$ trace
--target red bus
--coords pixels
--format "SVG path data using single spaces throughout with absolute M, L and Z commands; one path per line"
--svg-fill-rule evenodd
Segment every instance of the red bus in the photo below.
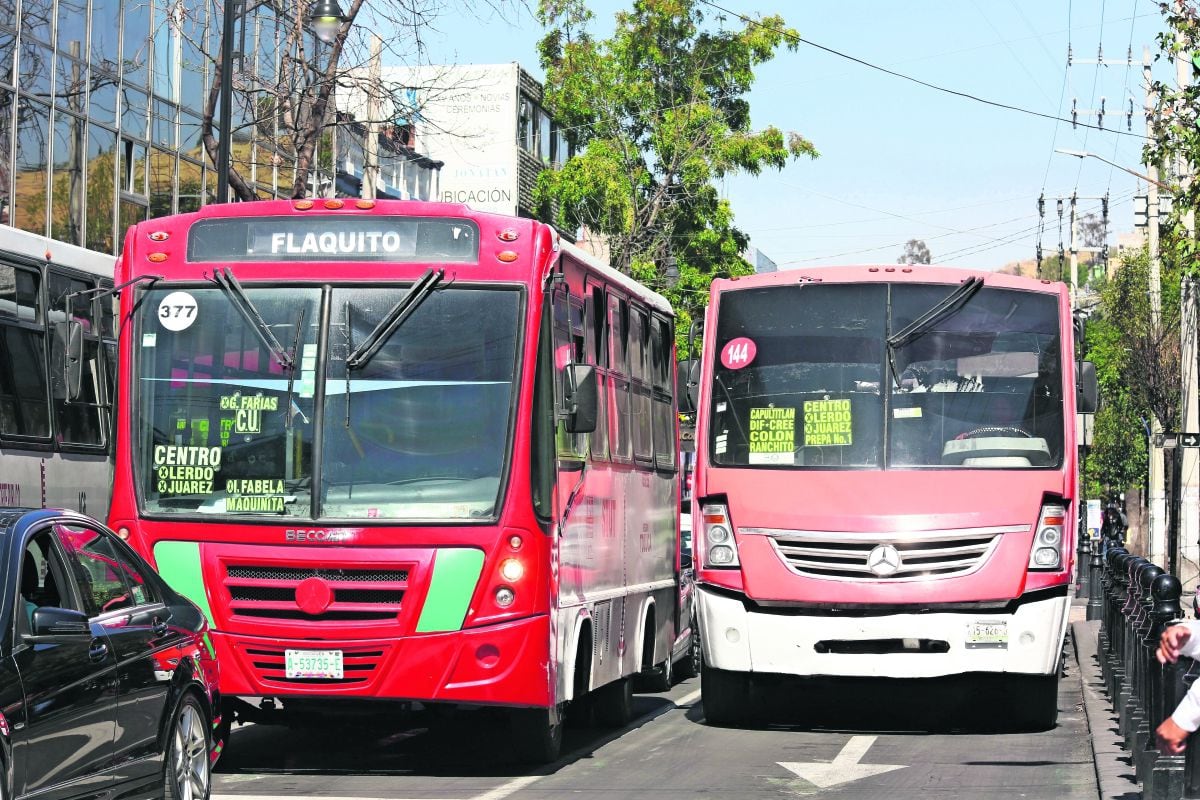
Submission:
M 1078 506 L 1076 451 L 1077 370 L 1083 378 L 1080 411 L 1094 407 L 1096 388 L 1092 365 L 1075 366 L 1069 290 L 1062 283 L 923 265 L 895 267 L 826 267 L 715 281 L 711 287 L 698 379 L 697 461 L 693 509 L 697 543 L 697 604 L 703 655 L 702 693 L 706 717 L 715 723 L 752 723 L 761 698 L 784 677 L 937 678 L 958 674 L 998 684 L 1022 725 L 1053 726 L 1057 712 L 1057 682 L 1068 610 Z
M 145 222 L 132 229 L 117 269 L 122 293 L 116 475 L 110 523 L 209 615 L 229 714 L 245 721 L 326 707 L 329 701 L 364 699 L 510 706 L 518 756 L 535 761 L 557 757 L 565 704 L 585 696 L 599 721 L 621 725 L 630 717 L 631 677 L 666 678 L 691 634 L 681 609 L 672 310 L 663 298 L 559 239 L 553 229 L 535 221 L 475 212 L 462 205 L 389 201 L 297 200 L 209 206 L 199 212 Z

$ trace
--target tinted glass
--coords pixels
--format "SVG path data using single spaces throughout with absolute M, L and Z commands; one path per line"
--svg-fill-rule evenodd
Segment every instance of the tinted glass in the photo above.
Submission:
M 114 611 L 146 604 L 155 600 L 151 587 L 141 569 L 113 540 L 110 535 L 79 526 L 59 525 L 54 527 L 68 555 L 69 565 L 78 582 L 86 613 L 93 617 Z
M 345 359 L 407 291 L 403 288 L 334 289 L 324 427 L 324 516 L 350 518 L 486 519 L 495 515 L 511 425 L 521 295 L 516 291 L 445 289 L 430 295 L 389 339 L 364 369 L 347 372 Z
M 139 307 L 136 356 L 140 430 L 137 459 L 145 508 L 152 512 L 244 513 L 289 516 L 309 516 L 314 432 L 313 403 L 320 291 L 316 289 L 246 289 L 246 294 L 282 347 L 296 352 L 294 373 L 281 367 L 226 294 L 216 287 L 180 291 L 160 290 L 148 291 Z

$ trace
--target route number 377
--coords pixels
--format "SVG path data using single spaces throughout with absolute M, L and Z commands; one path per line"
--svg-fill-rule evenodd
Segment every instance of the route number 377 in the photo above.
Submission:
M 160 324 L 165 328 L 171 331 L 182 331 L 189 327 L 196 319 L 198 308 L 195 298 L 187 292 L 172 292 L 163 298 L 158 307 L 157 313 Z

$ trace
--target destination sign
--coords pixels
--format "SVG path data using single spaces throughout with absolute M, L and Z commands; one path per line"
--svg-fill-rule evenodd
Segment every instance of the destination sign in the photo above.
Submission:
M 315 215 L 308 217 L 255 217 L 203 220 L 193 225 L 189 231 L 188 261 L 205 262 L 298 260 L 315 261 L 472 262 L 478 259 L 478 229 L 472 221 L 460 219 L 366 216 Z

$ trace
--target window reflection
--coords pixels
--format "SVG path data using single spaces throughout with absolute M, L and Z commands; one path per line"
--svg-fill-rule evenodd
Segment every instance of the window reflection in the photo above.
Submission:
M 51 236 L 56 239 L 75 244 L 82 244 L 82 223 L 84 211 L 83 192 L 84 187 L 83 174 L 84 136 L 85 125 L 82 119 L 62 112 L 57 112 L 54 130 L 54 156 L 52 184 Z
M 150 39 L 150 10 L 146 0 L 128 0 L 124 6 L 124 45 L 122 53 L 123 77 L 126 82 L 133 82 L 143 87 L 147 84 L 147 69 L 148 47 Z
M 87 209 L 85 247 L 105 253 L 113 253 L 113 220 L 116 165 L 116 137 L 114 133 L 96 125 L 89 125 L 87 160 Z
M 27 100 L 21 100 L 18 105 L 18 119 L 16 157 L 16 190 L 13 201 L 12 224 L 26 231 L 44 235 L 46 222 L 46 189 L 49 135 L 49 107 Z
M 57 7 L 57 44 L 59 52 L 70 52 L 77 57 L 81 55 L 82 43 L 87 42 L 87 0 L 58 0 Z

